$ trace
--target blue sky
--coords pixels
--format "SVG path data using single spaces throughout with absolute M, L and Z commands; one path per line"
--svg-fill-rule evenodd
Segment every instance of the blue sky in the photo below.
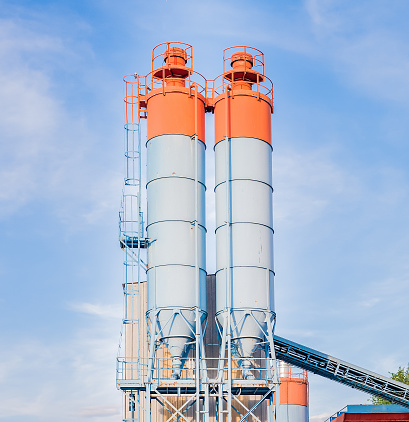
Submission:
M 386 375 L 409 361 L 409 303 L 409 30 L 407 26 L 409 3 L 404 0 L 348 0 L 260 1 L 256 3 L 229 0 L 148 2 L 119 0 L 39 1 L 0 1 L 0 238 L 0 321 L 1 333 L 0 364 L 0 421 L 32 422 L 53 420 L 111 422 L 121 420 L 121 394 L 115 390 L 115 362 L 121 325 L 122 258 L 117 239 L 117 215 L 120 203 L 123 172 L 123 74 L 149 72 L 151 49 L 160 42 L 175 40 L 193 44 L 196 70 L 211 80 L 222 72 L 222 49 L 232 45 L 250 45 L 265 52 L 267 75 L 274 81 L 276 106 L 273 118 L 275 245 L 277 334 Z M 366 403 L 367 395 L 310 375 L 310 417 L 319 422 L 347 404 Z M 212 156 L 212 120 L 207 119 L 208 221 L 209 233 L 214 227 Z M 214 271 L 213 234 L 208 235 L 208 272 Z

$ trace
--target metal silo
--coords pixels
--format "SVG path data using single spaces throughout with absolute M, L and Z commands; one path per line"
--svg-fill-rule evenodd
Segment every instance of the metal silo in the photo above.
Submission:
M 151 345 L 149 358 L 152 362 L 157 341 L 166 344 L 172 359 L 172 379 L 179 379 L 191 342 L 200 335 L 202 323 L 206 316 L 205 221 L 205 153 L 204 124 L 205 102 L 200 85 L 193 82 L 192 47 L 182 43 L 164 43 L 154 48 L 152 58 L 152 73 L 148 75 L 143 98 L 139 98 L 139 103 L 146 107 L 147 121 L 147 210 L 148 264 L 147 274 L 148 282 L 148 316 L 151 326 Z
M 279 401 L 280 403 L 277 407 L 277 422 L 308 422 L 309 418 L 308 403 L 308 375 L 307 371 L 296 367 L 284 362 L 280 362 L 278 366 L 280 381 L 280 388 Z M 276 401 L 274 397 L 274 405 Z
M 251 358 L 258 344 L 272 343 L 272 331 L 275 317 L 274 308 L 274 294 L 272 196 L 272 169 L 271 114 L 273 110 L 272 85 L 264 73 L 264 56 L 260 51 L 249 47 L 232 47 L 225 50 L 223 56 L 223 72 L 219 86 L 215 88 L 216 96 L 214 100 L 216 179 L 215 185 L 216 203 L 216 315 L 223 341 L 242 369 L 243 379 L 253 379 Z

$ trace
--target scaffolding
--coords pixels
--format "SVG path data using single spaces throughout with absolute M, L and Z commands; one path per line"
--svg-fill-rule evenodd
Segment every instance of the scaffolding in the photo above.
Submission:
M 130 364 L 127 368 L 127 372 L 123 374 L 125 378 L 141 380 L 142 375 L 142 367 L 140 358 L 144 355 L 143 350 L 146 337 L 146 332 L 144 312 L 144 280 L 142 276 L 147 268 L 143 258 L 143 251 L 147 246 L 147 240 L 144 235 L 144 224 L 142 208 L 142 191 L 141 128 L 137 105 L 138 98 L 137 94 L 139 79 L 131 77 L 125 77 L 125 94 L 124 99 L 125 109 L 124 140 L 125 162 L 123 191 L 119 219 L 119 242 L 123 251 L 124 277 L 123 286 L 124 300 L 123 329 L 125 341 L 122 347 L 122 352 L 125 357 L 130 359 Z M 125 420 L 139 420 L 139 418 L 134 419 L 136 404 L 139 400 L 139 396 L 132 387 L 125 396 L 127 410 Z M 125 362 L 118 359 L 117 373 L 120 373 L 119 362 Z

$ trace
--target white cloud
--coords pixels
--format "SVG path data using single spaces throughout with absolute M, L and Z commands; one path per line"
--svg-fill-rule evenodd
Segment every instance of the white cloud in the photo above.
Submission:
M 314 415 L 309 417 L 309 421 L 312 422 L 323 422 L 327 420 L 331 415 L 330 413 L 321 413 L 323 414 Z
M 7 349 L 1 351 L 1 362 L 5 365 L 18 361 L 18 365 L 13 364 L 1 381 L 2 400 L 0 406 L 0 418 L 23 416 L 40 419 L 44 421 L 59 419 L 64 422 L 88 420 L 93 417 L 102 417 L 107 421 L 117 421 L 121 413 L 121 393 L 115 389 L 114 369 L 117 344 L 116 339 L 112 334 L 115 330 L 112 326 L 108 329 L 97 326 L 86 328 L 63 341 L 55 339 L 47 342 L 32 341 L 27 339 L 21 339 Z M 24 397 L 24 405 L 22 405 L 21 387 L 22 383 L 30 393 Z
M 15 356 L 10 356 L 8 360 L 6 361 L 0 361 L 0 384 L 2 383 L 6 383 L 7 379 L 8 379 L 14 375 L 12 374 L 19 370 L 24 363 L 20 356 L 13 355 Z
M 84 407 L 79 410 L 78 415 L 80 417 L 92 418 L 99 417 L 120 416 L 120 412 L 117 407 L 113 407 L 101 405 L 102 406 L 90 406 Z
M 116 320 L 120 319 L 122 315 L 122 306 L 116 305 L 106 305 L 96 304 L 84 302 L 74 302 L 67 304 L 68 309 L 76 312 L 83 313 L 100 317 L 105 318 L 112 318 Z
M 34 34 L 12 22 L 3 20 L 0 32 L 0 95 L 2 99 L 0 107 L 0 127 L 2 132 L 1 145 L 2 150 L 0 178 L 0 214 L 12 212 L 31 199 L 38 193 L 38 184 L 43 181 L 39 172 L 48 161 L 58 157 L 56 147 L 52 142 L 52 135 L 61 119 L 61 107 L 57 100 L 50 93 L 50 81 L 47 75 L 36 69 L 31 68 L 18 53 L 27 52 L 37 54 L 39 49 L 43 51 L 49 49 L 55 52 L 56 46 L 52 40 Z
M 342 3 L 338 1 L 318 0 L 306 0 L 306 8 L 310 16 L 314 38 L 310 40 L 316 44 L 316 53 L 327 62 L 331 62 L 335 70 L 345 82 L 353 86 L 355 90 L 361 91 L 374 98 L 400 102 L 408 105 L 409 83 L 407 76 L 409 69 L 409 49 L 407 43 L 406 29 L 401 31 L 399 25 L 390 25 L 385 16 L 390 15 L 397 23 L 407 8 L 402 4 L 389 5 L 386 12 L 383 2 Z
M 378 304 L 381 300 L 381 299 L 377 297 L 372 297 L 374 298 L 370 298 L 361 302 L 359 302 L 359 305 L 365 307 L 372 307 Z
M 335 24 L 331 21 L 335 18 L 331 14 L 331 20 L 328 18 L 328 14 L 331 4 L 328 0 L 306 0 L 306 8 L 310 16 L 312 21 L 315 25 L 328 27 L 330 24 L 332 28 Z
M 2 133 L 1 144 L 2 151 L 0 173 L 0 218 L 9 215 L 35 200 L 47 204 L 50 211 L 66 224 L 77 227 L 97 223 L 118 211 L 122 176 L 111 170 L 105 171 L 103 167 L 104 148 L 101 143 L 108 134 L 102 134 L 96 125 L 91 122 L 93 116 L 92 111 L 86 114 L 69 104 L 68 96 L 72 95 L 75 104 L 75 90 L 68 95 L 66 86 L 70 83 L 69 78 L 62 78 L 59 74 L 72 72 L 82 76 L 76 82 L 87 78 L 89 63 L 80 64 L 76 56 L 80 41 L 67 41 L 29 19 L 9 20 L 3 19 L 0 32 L 0 129 Z M 118 122 L 118 141 L 111 145 L 121 144 L 121 122 Z M 82 84 L 74 89 L 90 90 L 96 88 Z M 96 83 L 95 79 L 86 82 Z M 101 157 L 99 162 L 95 157 Z M 121 106 L 119 101 L 118 112 Z

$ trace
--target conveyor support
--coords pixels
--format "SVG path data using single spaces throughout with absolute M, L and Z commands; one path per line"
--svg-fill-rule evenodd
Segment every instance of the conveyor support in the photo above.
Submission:
M 394 380 L 367 370 L 294 342 L 275 335 L 274 338 L 275 351 L 277 359 L 284 361 L 324 377 L 363 391 L 409 408 L 409 385 Z

